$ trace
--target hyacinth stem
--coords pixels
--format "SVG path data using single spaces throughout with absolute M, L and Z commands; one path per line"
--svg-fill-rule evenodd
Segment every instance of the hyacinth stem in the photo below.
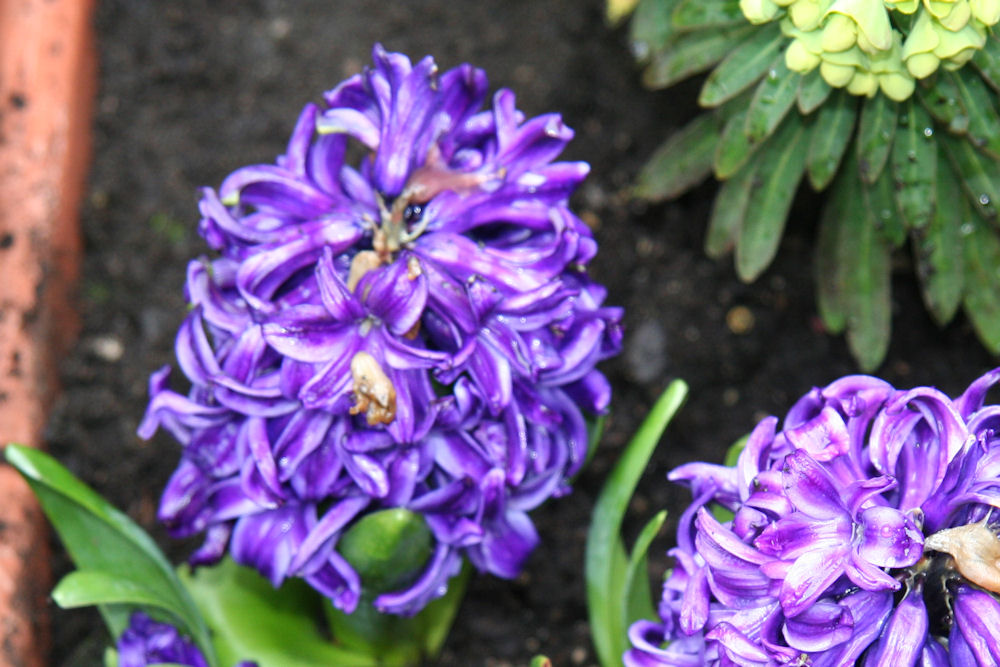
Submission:
M 379 613 L 374 606 L 375 593 L 363 591 L 358 607 L 350 614 L 345 614 L 326 600 L 324 606 L 327 622 L 336 643 L 351 650 L 374 657 L 383 667 L 401 667 L 420 664 L 423 660 L 436 657 L 443 645 L 465 593 L 472 569 L 466 560 L 459 575 L 449 580 L 446 593 L 412 617 Z

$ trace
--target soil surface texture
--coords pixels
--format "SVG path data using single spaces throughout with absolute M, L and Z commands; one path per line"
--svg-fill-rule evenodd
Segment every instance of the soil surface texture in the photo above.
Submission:
M 101 72 L 95 126 L 95 159 L 82 215 L 86 254 L 79 296 L 83 333 L 62 368 L 63 391 L 47 431 L 48 447 L 62 462 L 152 532 L 178 562 L 192 547 L 170 542 L 154 520 L 160 491 L 179 458 L 179 447 L 165 433 L 146 443 L 134 434 L 145 407 L 148 374 L 173 360 L 173 338 L 185 311 L 182 289 L 187 261 L 208 250 L 196 232 L 198 187 L 218 185 L 235 167 L 271 161 L 281 153 L 301 107 L 368 63 L 374 42 L 417 59 L 432 53 L 442 70 L 467 61 L 487 70 L 492 88 L 511 87 L 527 116 L 558 110 L 577 134 L 563 159 L 587 160 L 593 172 L 574 198 L 575 209 L 593 226 L 601 247 L 590 273 L 610 288 L 609 302 L 626 307 L 626 352 L 604 366 L 616 391 L 603 445 L 568 497 L 549 502 L 532 514 L 543 541 L 515 582 L 476 576 L 439 661 L 440 665 L 526 665 L 537 652 L 547 654 L 559 667 L 597 664 L 589 637 L 583 577 L 584 542 L 593 503 L 605 476 L 648 408 L 672 378 L 685 378 L 691 393 L 640 484 L 625 531 L 631 536 L 661 507 L 678 517 L 690 497 L 665 480 L 666 471 L 688 460 L 720 461 L 727 447 L 766 414 L 782 414 L 808 389 L 857 370 L 843 339 L 824 334 L 815 309 L 812 258 L 817 208 L 815 196 L 804 191 L 795 205 L 776 263 L 753 285 L 740 284 L 730 261 L 714 262 L 703 255 L 702 244 L 715 185 L 710 181 L 676 202 L 648 207 L 629 200 L 626 188 L 660 141 L 696 114 L 697 81 L 656 93 L 641 88 L 625 31 L 604 25 L 602 0 L 362 0 L 336 3 L 325 0 L 106 0 L 98 5 L 97 25 Z M 893 342 L 879 374 L 900 387 L 932 384 L 954 395 L 996 362 L 979 345 L 964 317 L 942 331 L 925 314 L 907 254 L 898 255 L 893 284 Z M 53 666 L 98 665 L 107 637 L 96 610 L 54 612 Z M 663 576 L 674 527 L 669 520 L 650 557 L 653 577 Z M 57 555 L 57 576 L 68 568 L 65 556 Z

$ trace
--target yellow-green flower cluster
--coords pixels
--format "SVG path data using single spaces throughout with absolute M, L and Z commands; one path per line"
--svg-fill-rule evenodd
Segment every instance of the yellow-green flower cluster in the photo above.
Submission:
M 1000 0 L 740 0 L 740 7 L 747 19 L 754 25 L 779 20 L 783 34 L 792 39 L 785 52 L 786 63 L 791 70 L 804 74 L 818 67 L 824 80 L 833 87 L 845 88 L 854 95 L 874 96 L 879 90 L 892 99 L 902 102 L 914 92 L 915 80 L 929 76 L 941 66 L 952 71 L 962 66 L 984 45 L 988 28 L 1000 21 Z

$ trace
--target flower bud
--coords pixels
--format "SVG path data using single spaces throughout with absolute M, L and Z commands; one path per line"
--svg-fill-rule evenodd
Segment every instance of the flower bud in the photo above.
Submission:
M 987 26 L 991 26 L 1000 21 L 1000 0 L 969 0 L 969 6 L 973 17 Z
M 915 80 L 905 69 L 904 72 L 883 74 L 878 75 L 878 81 L 879 87 L 884 94 L 891 99 L 897 102 L 901 102 L 907 99 L 913 94 L 915 87 Z
M 857 29 L 855 21 L 846 15 L 838 14 L 832 14 L 827 19 L 822 32 L 822 47 L 825 52 L 841 52 L 851 47 L 857 42 Z
M 830 3 L 829 0 L 798 0 L 788 7 L 788 14 L 790 19 L 798 29 L 805 31 L 811 31 L 816 29 L 820 24 Z
M 740 0 L 740 8 L 747 20 L 751 23 L 756 24 L 760 24 L 768 22 L 775 18 L 779 10 L 778 5 L 771 0 Z
M 803 74 L 810 72 L 822 62 L 820 55 L 809 51 L 803 41 L 797 38 L 792 40 L 785 52 L 785 61 L 788 68 L 793 71 Z
M 921 4 L 921 0 L 884 0 L 884 4 L 888 9 L 898 11 L 907 15 L 912 14 L 917 11 Z
M 879 89 L 878 78 L 872 72 L 857 70 L 847 86 L 847 91 L 853 95 L 869 97 L 873 97 Z
M 940 59 L 934 52 L 940 40 L 938 32 L 934 30 L 934 22 L 930 13 L 921 11 L 911 31 L 903 45 L 901 57 L 910 73 L 918 79 L 927 77 L 937 69 Z
M 856 70 L 853 66 L 847 65 L 840 65 L 824 60 L 820 66 L 820 72 L 824 80 L 832 87 L 841 88 L 846 86 L 852 79 Z
M 848 17 L 856 24 L 855 28 L 856 34 L 862 34 L 875 49 L 889 49 L 892 41 L 892 28 L 886 8 L 882 2 L 873 2 L 869 0 L 836 0 L 827 13 L 827 22 L 831 19 L 833 15 L 842 15 Z
M 938 25 L 934 27 L 939 39 L 938 43 L 933 52 L 939 59 L 950 61 L 949 69 L 954 69 L 964 64 L 980 49 L 985 45 L 986 35 L 986 29 L 973 22 L 969 22 L 961 30 L 953 32 Z

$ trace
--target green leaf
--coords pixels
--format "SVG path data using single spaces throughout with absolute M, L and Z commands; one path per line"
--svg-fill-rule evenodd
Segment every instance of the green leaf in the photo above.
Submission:
M 888 347 L 891 319 L 890 290 L 890 248 L 878 235 L 874 218 L 862 203 L 861 210 L 845 216 L 840 221 L 838 267 L 844 285 L 843 304 L 846 317 L 848 346 L 862 369 L 867 372 L 874 370 L 883 360 Z M 848 170 L 849 188 L 845 194 L 855 202 L 863 202 L 860 179 L 852 170 Z
M 979 71 L 987 83 L 996 91 L 1000 91 L 1000 40 L 992 31 L 988 31 L 985 46 L 981 49 L 976 51 L 971 62 Z
M 648 553 L 650 546 L 662 527 L 667 517 L 667 510 L 660 510 L 644 527 L 635 543 L 626 569 L 624 589 L 625 593 L 622 612 L 625 618 L 635 621 L 641 619 L 653 620 L 657 618 L 656 607 L 652 604 L 653 599 L 649 584 L 648 571 Z
M 701 30 L 731 26 L 735 24 L 746 25 L 746 20 L 740 8 L 740 0 L 681 0 L 673 11 L 672 20 L 675 29 L 685 31 Z
M 592 636 L 599 660 L 604 667 L 620 666 L 622 655 L 626 648 L 628 624 L 634 619 L 623 618 L 621 603 L 624 598 L 628 564 L 620 534 L 624 515 L 637 483 L 666 427 L 682 404 L 687 392 L 687 386 L 682 380 L 674 380 L 657 401 L 628 445 L 607 479 L 594 508 L 586 546 L 585 567 L 588 607 Z
M 772 62 L 767 74 L 757 86 L 747 113 L 745 130 L 750 144 L 758 144 L 770 137 L 795 103 L 800 75 L 792 72 L 787 68 L 783 54 L 779 54 Z
M 823 104 L 834 89 L 828 85 L 822 77 L 818 67 L 807 74 L 800 76 L 797 98 L 797 107 L 802 115 L 809 115 Z
M 756 173 L 756 165 L 749 165 L 739 171 L 732 177 L 722 183 L 714 199 L 705 242 L 705 252 L 711 258 L 718 259 L 731 251 L 734 247 L 744 220 L 747 207 L 754 184 Z
M 926 80 L 916 87 L 916 92 L 921 104 L 935 120 L 954 134 L 964 134 L 968 131 L 969 123 L 969 113 L 961 99 L 953 77 L 944 72 L 940 72 Z
M 629 26 L 630 40 L 637 59 L 641 62 L 646 61 L 652 53 L 665 48 L 675 34 L 671 19 L 671 14 L 678 0 L 641 0 L 636 8 Z
M 929 223 L 936 205 L 936 190 L 934 186 L 937 168 L 937 156 L 936 143 L 933 137 L 933 123 L 925 110 L 912 99 L 900 106 L 900 118 L 891 155 L 897 205 L 906 225 L 910 229 L 922 228 Z
M 715 149 L 721 130 L 721 121 L 717 113 L 704 113 L 698 115 L 686 126 L 672 136 L 657 149 L 639 173 L 634 193 L 637 197 L 651 201 L 659 201 L 674 198 L 701 182 L 711 173 Z
M 741 40 L 751 33 L 753 26 L 742 25 L 733 28 L 714 30 L 707 32 L 687 33 L 680 36 L 671 43 L 669 47 L 652 53 L 648 65 L 642 76 L 643 85 L 652 89 L 659 89 L 668 87 L 695 74 L 708 70 L 731 52 L 733 43 Z
M 897 103 L 881 93 L 863 101 L 857 135 L 857 156 L 860 175 L 865 183 L 874 184 L 882 174 L 889 157 L 896 130 L 899 111 Z
M 1000 354 L 1000 287 L 1000 241 L 994 228 L 977 215 L 971 214 L 962 226 L 965 267 L 965 291 L 963 306 L 978 336 L 986 348 L 994 355 Z
M 76 566 L 83 571 L 127 574 L 131 582 L 142 582 L 146 595 L 157 601 L 156 606 L 171 613 L 181 631 L 191 636 L 213 666 L 218 664 L 205 625 L 192 600 L 177 578 L 169 563 L 149 536 L 127 516 L 117 510 L 48 455 L 35 449 L 9 444 L 5 451 L 6 460 L 24 476 L 38 498 L 46 515 L 54 526 Z M 120 604 L 101 604 L 99 608 L 113 636 L 117 637 L 127 627 L 130 608 Z
M 702 106 L 709 107 L 717 106 L 739 94 L 767 74 L 772 62 L 786 41 L 776 23 L 770 23 L 761 27 L 757 27 L 742 42 L 735 46 L 707 78 L 701 90 L 699 102 Z
M 66 609 L 100 605 L 123 604 L 158 609 L 177 615 L 145 581 L 135 579 L 130 572 L 117 572 L 113 573 L 97 570 L 77 570 L 65 575 L 52 592 L 53 600 L 62 608 Z
M 761 150 L 758 159 L 760 164 L 768 166 L 757 173 L 759 186 L 752 189 L 742 227 L 736 246 L 736 270 L 742 281 L 751 282 L 763 272 L 774 258 L 781 239 L 788 212 L 804 170 L 808 145 L 808 132 L 800 117 L 789 117 Z
M 964 198 L 960 198 L 957 206 L 938 206 L 930 223 L 924 229 L 912 231 L 912 245 L 925 304 L 937 323 L 942 326 L 951 320 L 961 302 L 964 278 L 963 242 L 961 230 L 965 218 L 972 215 L 968 203 Z M 939 162 L 943 167 L 938 170 L 937 186 L 939 202 L 948 201 L 960 187 L 954 173 L 942 158 Z
M 959 138 L 942 135 L 939 139 L 959 176 L 962 186 L 977 213 L 996 222 L 997 214 L 997 204 L 1000 200 L 1000 174 L 998 174 L 998 162 L 984 155 L 971 146 L 969 142 Z
M 833 98 L 821 107 L 816 118 L 816 127 L 822 129 L 812 133 L 807 156 L 807 172 L 812 187 L 817 191 L 821 191 L 827 187 L 835 175 L 852 136 L 857 114 L 857 102 L 854 96 L 839 91 Z
M 534 656 L 529 664 L 529 667 L 553 667 L 550 659 L 545 656 L 540 655 L 538 656 Z
M 747 112 L 743 110 L 738 110 L 730 117 L 723 128 L 718 142 L 713 160 L 714 173 L 717 179 L 722 180 L 728 179 L 741 170 L 760 145 L 760 143 L 753 143 L 745 130 L 746 126 Z
M 872 185 L 863 184 L 865 203 L 873 219 L 882 239 L 892 247 L 899 247 L 907 240 L 907 231 L 902 218 L 897 212 L 894 195 L 894 188 L 891 170 L 883 169 L 880 178 Z
M 181 569 L 180 574 L 210 626 L 219 658 L 224 665 L 232 665 L 242 660 L 253 659 L 261 667 L 325 667 L 329 665 L 375 666 L 379 663 L 373 657 L 336 646 L 317 632 L 317 619 L 322 618 L 321 597 L 302 580 L 289 578 L 280 589 L 275 590 L 269 582 L 252 569 L 239 566 L 227 557 L 216 566 L 199 568 L 193 575 L 186 567 Z
M 994 159 L 1000 159 L 1000 117 L 996 109 L 996 94 L 992 91 L 969 69 L 957 71 L 951 74 L 960 97 L 969 114 L 968 139 L 975 147 Z
M 845 284 L 841 269 L 841 220 L 848 215 L 859 215 L 856 203 L 849 198 L 849 170 L 842 170 L 835 182 L 821 214 L 817 238 L 815 267 L 816 271 L 816 298 L 819 314 L 828 332 L 832 334 L 840 334 L 846 327 Z

